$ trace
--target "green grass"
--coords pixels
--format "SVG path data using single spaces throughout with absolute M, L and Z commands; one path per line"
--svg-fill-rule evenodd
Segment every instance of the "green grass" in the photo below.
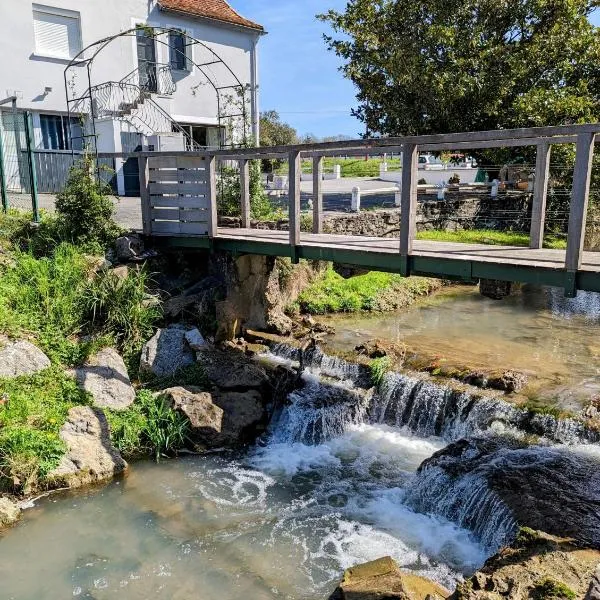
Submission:
M 387 372 L 390 370 L 392 362 L 389 356 L 386 356 L 374 359 L 370 364 L 370 372 L 371 380 L 372 384 L 376 387 L 380 386 Z
M 65 450 L 64 446 L 59 436 L 60 429 L 66 419 L 69 409 L 74 406 L 89 403 L 88 396 L 80 390 L 74 380 L 66 375 L 61 367 L 53 367 L 34 375 L 8 379 L 0 379 L 0 398 L 3 402 L 0 406 L 0 489 L 17 493 L 27 493 L 37 486 L 42 485 L 47 474 L 57 465 Z
M 533 591 L 533 597 L 537 600 L 575 600 L 577 597 L 576 593 L 563 583 L 550 578 L 547 578 L 537 584 L 536 585 Z
M 346 280 L 329 268 L 319 279 L 300 294 L 296 306 L 302 313 L 321 314 L 341 312 L 392 310 L 412 303 L 416 297 L 425 295 L 440 286 L 439 282 L 425 278 L 404 278 L 399 275 L 377 272 L 372 272 Z
M 324 158 L 323 163 L 324 173 L 332 173 L 334 165 L 341 165 L 341 177 L 378 177 L 380 165 L 383 161 L 379 158 L 373 158 L 366 160 L 363 158 Z M 302 172 L 306 174 L 312 173 L 313 160 L 304 160 L 302 163 Z M 388 169 L 398 169 L 402 166 L 399 158 L 387 159 Z M 288 166 L 286 162 L 275 172 L 282 175 L 288 174 Z
M 430 231 L 422 231 L 417 233 L 417 239 L 423 240 L 442 241 L 462 243 L 473 243 L 495 245 L 520 246 L 527 247 L 530 241 L 529 234 L 516 232 L 488 230 L 478 230 L 444 231 L 432 230 Z M 555 249 L 566 249 L 566 239 L 555 236 L 546 236 L 544 243 L 544 248 Z
M 158 461 L 162 456 L 167 456 L 174 453 L 184 445 L 187 439 L 189 428 L 189 422 L 183 415 L 171 409 L 168 401 L 163 395 L 155 394 L 148 390 L 140 390 L 137 395 L 134 404 L 125 411 L 106 411 L 111 430 L 112 442 L 125 458 L 130 458 L 146 454 L 153 454 Z

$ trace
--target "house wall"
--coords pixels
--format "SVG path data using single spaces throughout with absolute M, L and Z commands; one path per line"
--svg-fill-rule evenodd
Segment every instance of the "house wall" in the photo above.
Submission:
M 231 68 L 242 83 L 257 84 L 253 79 L 252 66 L 256 59 L 253 52 L 259 32 L 217 24 L 213 21 L 185 17 L 160 11 L 152 0 L 41 0 L 38 4 L 80 12 L 83 48 L 104 37 L 129 29 L 139 23 L 165 27 L 180 27 L 212 48 Z M 19 107 L 41 112 L 66 112 L 64 73 L 68 60 L 43 57 L 35 55 L 32 3 L 28 0 L 1 0 L 0 8 L 0 98 L 17 91 L 23 96 L 19 100 Z M 216 94 L 197 67 L 190 73 L 176 73 L 177 91 L 172 97 L 160 97 L 156 100 L 176 120 L 190 123 L 217 124 L 217 107 Z M 97 84 L 109 81 L 118 81 L 138 66 L 134 37 L 116 40 L 101 53 L 92 68 L 92 83 Z M 80 68 L 72 87 L 76 94 L 81 94 L 87 86 L 86 69 Z M 221 66 L 206 67 L 224 85 L 230 84 L 232 79 Z M 158 43 L 157 48 L 157 62 L 169 63 L 168 48 Z M 208 56 L 198 45 L 193 50 L 193 60 L 207 62 Z M 39 131 L 36 135 L 37 143 L 41 142 Z M 251 104 L 258 110 L 256 98 Z M 46 87 L 52 88 L 51 93 L 45 93 Z M 252 115 L 252 120 L 257 121 L 256 115 Z

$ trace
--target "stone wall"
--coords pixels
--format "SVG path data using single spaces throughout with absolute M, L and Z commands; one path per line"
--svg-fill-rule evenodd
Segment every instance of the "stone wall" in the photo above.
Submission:
M 488 229 L 522 231 L 527 232 L 529 228 L 531 209 L 531 194 L 520 192 L 503 194 L 496 199 L 489 198 L 489 194 L 465 194 L 449 193 L 443 201 L 438 201 L 435 195 L 420 195 L 417 212 L 417 230 L 435 230 Z M 324 230 L 328 233 L 343 235 L 359 235 L 383 237 L 395 237 L 399 235 L 400 221 L 400 209 L 395 209 L 366 211 L 359 213 L 331 213 L 326 215 L 324 221 Z

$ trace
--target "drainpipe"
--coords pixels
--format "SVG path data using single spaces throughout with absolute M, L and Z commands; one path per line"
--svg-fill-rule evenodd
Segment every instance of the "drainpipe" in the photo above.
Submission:
M 251 57 L 251 96 L 252 130 L 252 134 L 254 138 L 254 143 L 258 148 L 260 137 L 260 124 L 259 113 L 258 90 L 258 47 L 259 36 L 255 36 L 252 42 Z

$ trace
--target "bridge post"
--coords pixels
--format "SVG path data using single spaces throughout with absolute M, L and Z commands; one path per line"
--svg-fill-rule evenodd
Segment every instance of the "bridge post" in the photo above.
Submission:
M 208 216 L 208 235 L 211 240 L 217 237 L 218 219 L 217 209 L 216 170 L 216 156 L 207 156 L 208 170 L 208 189 L 209 193 Z
M 312 232 L 316 234 L 322 233 L 323 217 L 323 193 L 322 189 L 323 173 L 323 156 L 315 156 L 313 159 L 313 219 Z
M 301 189 L 300 185 L 301 181 L 301 165 L 300 152 L 296 150 L 289 152 L 289 242 L 291 247 L 292 259 L 294 263 L 298 263 L 297 251 L 297 247 L 300 243 L 300 209 Z
M 149 165 L 147 157 L 139 157 L 138 160 L 139 173 L 140 191 L 142 217 L 143 231 L 144 235 L 152 235 L 152 219 L 149 189 Z
M 537 147 L 534 187 L 534 193 L 531 217 L 530 240 L 530 249 L 539 249 L 543 248 L 543 244 L 545 225 L 545 220 L 546 202 L 548 186 L 551 145 L 547 142 L 541 142 Z
M 416 229 L 417 191 L 417 184 L 418 150 L 417 145 L 412 143 L 403 145 L 402 160 L 402 172 L 400 241 L 400 271 L 403 276 L 410 276 L 409 261 L 409 257 L 411 253 Z
M 251 228 L 251 216 L 250 193 L 250 183 L 249 160 L 245 159 L 238 161 L 240 174 L 241 206 L 241 228 Z
M 581 267 L 582 257 L 586 227 L 591 171 L 594 150 L 595 132 L 585 132 L 577 134 L 576 151 L 576 157 L 574 171 L 568 231 L 567 247 L 565 265 L 566 274 L 565 287 L 565 296 L 570 297 L 575 297 L 577 292 L 576 287 L 576 273 Z

